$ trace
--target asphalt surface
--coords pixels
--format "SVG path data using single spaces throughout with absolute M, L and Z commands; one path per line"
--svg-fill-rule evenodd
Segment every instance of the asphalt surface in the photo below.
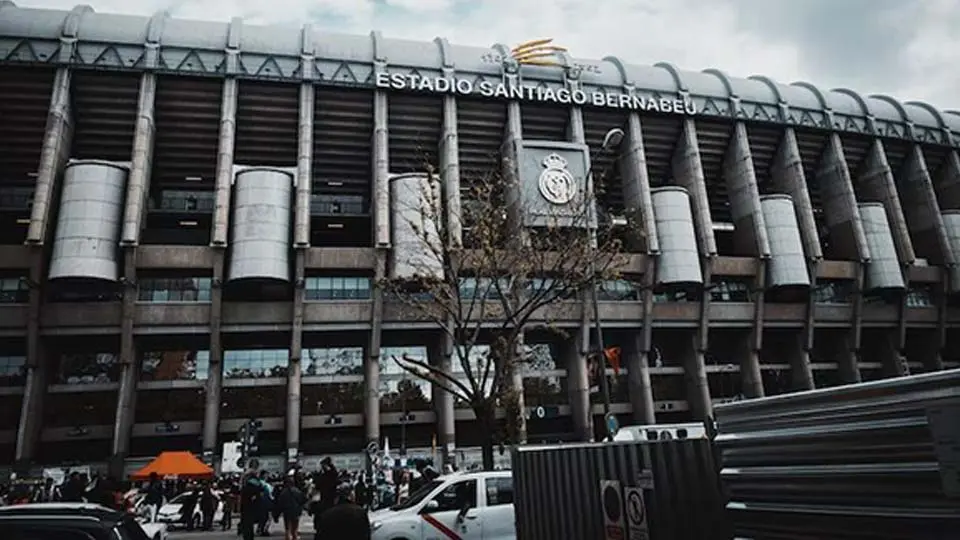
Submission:
M 219 527 L 212 531 L 186 531 L 179 529 L 169 530 L 169 540 L 239 540 L 237 533 L 235 520 L 233 529 L 229 531 L 221 531 Z M 314 532 L 312 518 L 306 515 L 301 518 L 300 529 L 300 535 L 302 540 L 312 540 Z M 283 523 L 272 523 L 270 529 L 270 537 L 259 536 L 256 538 L 266 540 L 267 538 L 283 540 Z

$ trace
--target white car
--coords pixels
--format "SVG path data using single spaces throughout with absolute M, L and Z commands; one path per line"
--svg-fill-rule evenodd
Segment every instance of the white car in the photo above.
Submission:
M 513 483 L 510 471 L 488 471 L 474 473 L 456 474 L 440 477 L 430 482 L 403 502 L 390 508 L 370 513 L 372 540 L 426 540 L 456 538 L 463 540 L 512 540 L 516 538 L 513 498 Z
M 198 530 L 202 524 L 203 518 L 199 502 L 200 490 L 185 492 L 175 497 L 161 506 L 157 513 L 157 522 L 169 525 L 171 527 L 185 527 Z M 213 491 L 217 499 L 217 506 L 213 518 L 213 524 L 219 523 L 223 515 L 223 504 L 219 492 Z M 193 502 L 193 509 L 187 521 L 182 518 L 183 505 L 188 505 Z

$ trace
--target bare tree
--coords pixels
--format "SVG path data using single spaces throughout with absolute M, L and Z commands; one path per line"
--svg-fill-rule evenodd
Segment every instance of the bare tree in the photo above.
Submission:
M 611 220 L 598 219 L 594 196 L 589 186 L 562 204 L 562 216 L 539 215 L 535 227 L 524 216 L 511 179 L 497 173 L 469 179 L 461 193 L 461 212 L 444 212 L 444 198 L 433 170 L 429 168 L 419 177 L 419 190 L 391 185 L 394 209 L 394 247 L 421 254 L 407 256 L 381 285 L 390 301 L 401 303 L 408 316 L 433 322 L 453 345 L 452 359 L 460 368 L 446 371 L 424 359 L 407 355 L 393 358 L 404 370 L 439 387 L 471 407 L 483 432 L 483 467 L 493 467 L 493 448 L 498 444 L 521 442 L 525 432 L 522 371 L 530 350 L 522 345 L 524 332 L 539 328 L 557 329 L 553 323 L 559 318 L 580 319 L 583 295 L 593 289 L 597 281 L 615 278 L 627 260 Z M 407 189 L 406 196 L 397 196 L 397 189 Z M 499 420 L 498 409 L 505 413 Z

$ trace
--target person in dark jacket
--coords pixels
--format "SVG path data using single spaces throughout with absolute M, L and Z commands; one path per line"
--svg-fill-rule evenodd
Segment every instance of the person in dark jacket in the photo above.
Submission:
M 264 489 L 258 476 L 255 470 L 246 473 L 241 481 L 239 502 L 240 518 L 240 534 L 244 540 L 254 540 L 255 536 L 255 529 L 259 516 L 259 512 L 262 503 L 261 498 L 266 496 Z
M 339 475 L 331 460 L 328 456 L 321 461 L 321 468 L 319 472 L 314 475 L 314 488 L 318 499 L 311 503 L 310 508 L 310 512 L 313 517 L 315 529 L 319 532 L 319 521 L 323 513 L 335 505 L 337 497 L 337 488 L 339 484 Z
M 64 482 L 61 488 L 62 502 L 83 502 L 83 497 L 85 489 L 78 472 L 75 471 L 70 473 Z
M 338 540 L 370 540 L 372 532 L 367 511 L 353 501 L 352 490 L 347 487 L 338 494 L 337 504 L 322 513 L 316 525 L 316 535 L 315 540 L 334 538 Z
M 164 487 L 156 472 L 151 472 L 149 476 L 149 481 L 145 489 L 145 494 L 144 503 L 149 510 L 150 514 L 150 521 L 155 522 L 160 507 L 162 506 L 164 498 Z
M 275 501 L 275 511 L 277 515 L 283 519 L 285 540 L 298 540 L 299 536 L 299 525 L 304 506 L 306 503 L 306 498 L 296 485 L 294 476 L 287 476 L 284 480 L 283 486 L 277 495 Z
M 212 530 L 214 517 L 219 500 L 213 492 L 212 487 L 208 484 L 206 484 L 203 489 L 200 496 L 200 507 L 203 518 L 202 529 L 206 531 Z

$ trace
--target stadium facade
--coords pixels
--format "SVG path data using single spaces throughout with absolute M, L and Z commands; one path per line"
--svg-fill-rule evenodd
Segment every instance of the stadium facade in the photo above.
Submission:
M 504 142 L 579 143 L 595 151 L 608 129 L 620 127 L 627 136 L 615 152 L 592 152 L 591 171 L 604 182 L 603 212 L 639 211 L 644 229 L 624 280 L 602 285 L 599 304 L 607 342 L 623 347 L 625 371 L 611 375 L 613 410 L 625 422 L 674 422 L 707 418 L 713 403 L 956 367 L 960 313 L 950 299 L 960 285 L 960 113 L 842 89 L 826 91 L 806 83 L 778 84 L 765 77 L 732 78 L 717 70 L 686 72 L 666 63 L 633 66 L 618 59 L 578 60 L 558 51 L 558 65 L 521 65 L 506 46 L 460 47 L 440 38 L 419 42 L 283 28 L 97 13 L 84 5 L 67 12 L 21 8 L 2 0 L 0 15 L 0 462 L 45 464 L 143 457 L 174 448 L 213 454 L 249 417 L 261 420 L 261 453 L 279 458 L 359 451 L 373 440 L 411 447 L 467 448 L 479 445 L 468 409 L 403 374 L 387 359 L 400 348 L 437 362 L 448 352 L 436 329 L 411 318 L 373 285 L 392 265 L 389 177 L 435 163 L 448 200 L 459 200 L 461 183 L 500 166 Z M 523 374 L 529 441 L 587 437 L 602 407 L 591 386 L 581 340 L 529 335 L 540 360 Z M 266 226 L 252 217 L 259 203 L 282 207 L 287 217 Z M 558 323 L 575 330 L 590 323 L 579 316 Z M 667 287 L 678 282 L 707 284 L 693 289 Z

